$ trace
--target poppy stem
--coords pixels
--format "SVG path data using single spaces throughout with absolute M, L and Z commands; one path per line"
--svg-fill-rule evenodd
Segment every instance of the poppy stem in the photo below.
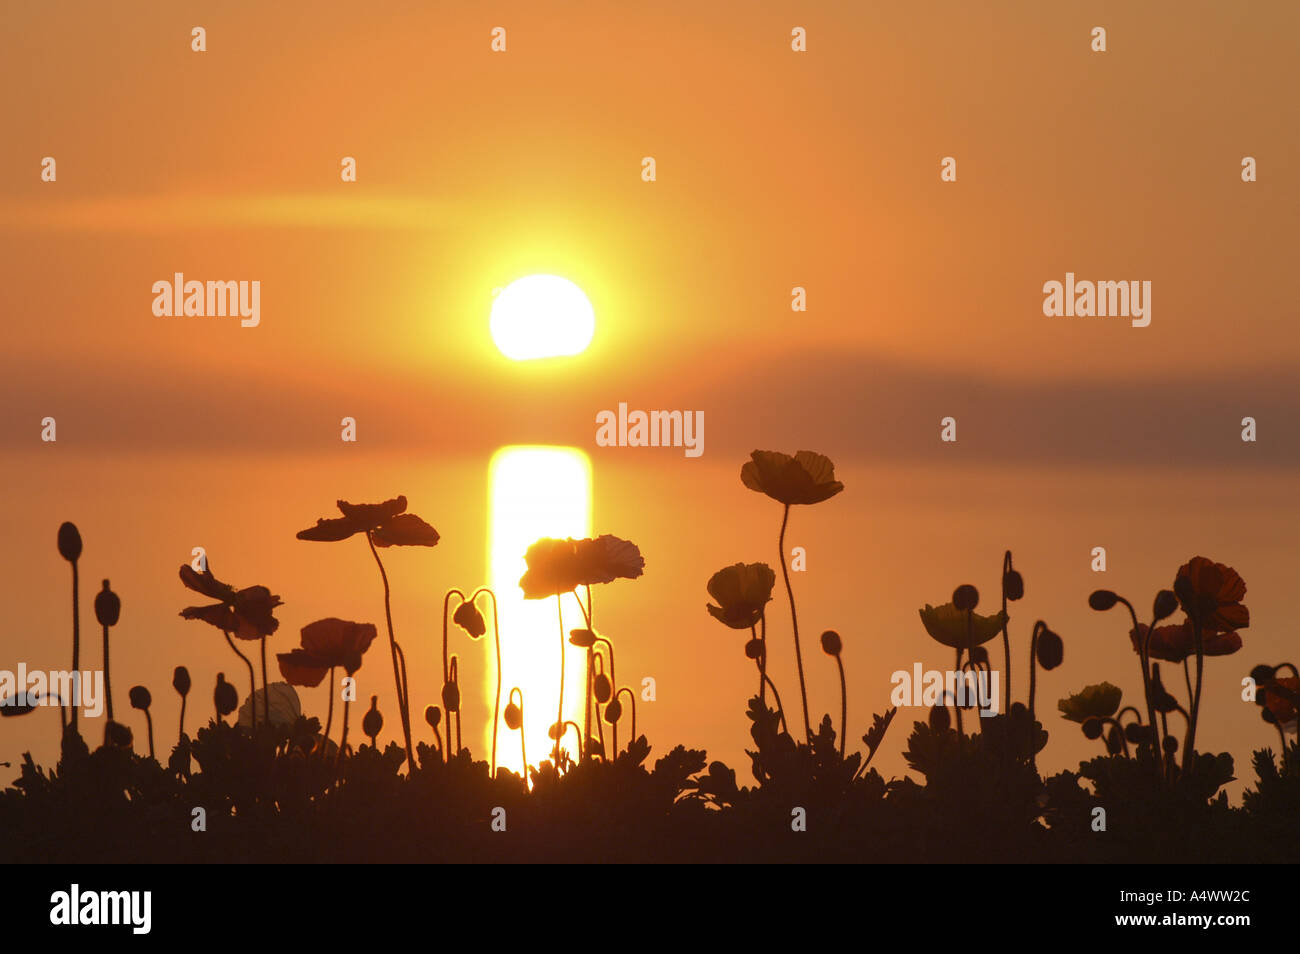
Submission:
M 784 708 L 775 685 L 765 673 L 761 673 L 762 676 L 773 690 L 774 698 L 777 708 L 777 712 L 781 720 L 783 730 L 788 736 L 789 732 L 784 711 Z
M 79 621 L 79 575 L 78 560 L 71 560 L 72 572 L 73 637 L 72 672 L 79 673 L 79 658 L 80 644 Z M 78 720 L 78 708 L 69 699 L 70 717 L 70 725 L 73 732 L 77 732 Z
M 330 666 L 330 679 L 327 710 L 327 718 L 322 737 L 322 758 L 326 757 L 328 738 L 332 723 L 332 716 L 334 704 L 335 684 L 335 667 Z
M 493 721 L 492 744 L 492 762 L 491 777 L 495 779 L 496 773 L 498 728 L 500 720 L 500 696 L 502 688 L 502 657 L 500 639 L 497 599 L 494 592 L 489 587 L 483 587 L 480 591 L 491 598 L 492 605 L 494 637 L 496 657 L 496 690 Z
M 961 707 L 954 695 L 953 703 L 955 718 L 959 740 L 964 738 L 963 721 Z M 958 646 L 956 653 L 954 670 L 959 673 L 962 671 L 961 661 L 962 657 L 962 649 Z M 1032 697 L 1032 680 L 1031 682 L 1031 699 Z
M 765 691 L 767 679 L 766 670 L 766 618 L 765 609 L 760 617 L 761 633 L 760 639 L 761 643 L 761 652 L 759 660 L 760 676 L 760 703 L 765 705 Z
M 592 708 L 594 709 L 596 726 L 601 749 L 602 759 L 607 759 L 604 745 L 603 728 L 600 710 L 600 703 L 593 698 L 593 703 Z M 599 664 L 599 669 L 597 674 L 603 675 L 604 671 L 604 658 L 595 648 L 594 643 L 592 648 L 593 660 Z
M 840 755 L 842 760 L 845 755 L 845 748 L 847 725 L 847 700 L 845 672 L 840 654 L 836 654 L 835 658 L 838 667 L 841 689 L 841 699 L 842 703 L 841 710 Z
M 366 531 L 366 540 L 379 569 L 384 589 L 384 600 L 386 621 L 398 698 L 399 712 L 402 724 L 407 757 L 408 773 L 414 766 L 414 753 L 411 740 L 409 712 L 399 665 L 398 650 L 394 634 L 391 613 L 391 598 L 390 587 L 385 569 L 374 545 L 372 531 Z
M 1194 745 L 1199 716 L 1199 711 L 1203 679 L 1204 639 L 1202 623 L 1199 612 L 1193 619 L 1194 644 L 1196 652 L 1196 673 L 1195 692 L 1192 700 L 1190 721 L 1183 763 L 1183 773 L 1187 773 L 1191 767 L 1194 759 Z
M 184 736 L 183 728 L 187 698 L 185 695 L 182 695 L 182 701 L 179 720 L 178 731 L 178 745 L 180 744 Z
M 1004 556 L 1003 570 L 1002 599 L 1001 607 L 1003 619 L 1002 632 L 1004 647 L 1004 696 L 1002 712 L 1007 714 L 1010 710 L 1011 684 L 1011 658 L 1009 638 L 1009 618 L 1007 612 L 1006 578 L 1011 568 L 1011 550 L 1006 550 Z
M 457 596 L 462 603 L 466 602 L 465 594 L 457 588 L 452 588 L 445 594 L 444 599 L 442 622 L 442 663 L 443 685 L 445 689 L 449 680 L 448 649 L 449 642 L 448 613 L 450 600 L 453 595 Z M 449 746 L 451 741 L 451 725 L 452 713 L 448 711 L 448 740 Z M 451 756 L 449 751 L 443 751 L 444 761 L 449 762 Z
M 335 764 L 336 775 L 340 769 L 345 750 L 348 733 L 349 720 L 350 700 L 345 693 L 344 700 L 341 739 L 339 746 L 339 750 Z
M 615 695 L 615 700 L 623 692 L 627 693 L 631 702 L 632 721 L 631 726 L 631 735 L 628 746 L 630 752 L 631 744 L 635 742 L 637 738 L 636 731 L 636 699 L 635 694 L 630 688 L 625 686 L 618 690 Z M 617 757 L 617 748 L 615 754 Z
M 269 685 L 267 679 L 266 650 L 266 638 L 264 635 L 260 640 L 261 666 L 264 696 L 263 699 L 263 724 L 269 727 Z
M 811 741 L 810 721 L 808 714 L 806 686 L 802 661 L 795 602 L 788 572 L 785 555 L 784 542 L 790 510 L 790 504 L 785 504 L 778 543 L 781 567 L 791 609 L 792 625 L 796 654 L 796 660 L 800 684 L 803 715 L 807 740 Z
M 145 707 L 144 711 L 147 722 L 147 729 L 149 745 L 149 753 L 150 759 L 156 759 L 155 754 L 152 719 L 149 709 Z
M 107 720 L 111 722 L 113 717 L 109 660 L 109 645 L 110 641 L 109 628 L 106 624 L 103 628 L 103 651 L 104 665 L 105 699 Z M 182 709 L 182 722 L 183 720 L 183 707 Z
M 560 744 L 564 727 L 563 709 L 566 645 L 562 616 L 561 594 L 557 593 L 557 617 L 559 622 L 560 638 L 560 674 L 558 711 L 556 725 L 554 756 L 557 773 L 559 769 L 560 753 Z
M 255 731 L 257 724 L 255 698 L 255 677 L 252 663 L 235 645 L 229 631 L 223 631 L 228 644 L 232 650 L 245 664 L 248 670 L 250 679 L 250 691 L 249 704 L 252 729 Z

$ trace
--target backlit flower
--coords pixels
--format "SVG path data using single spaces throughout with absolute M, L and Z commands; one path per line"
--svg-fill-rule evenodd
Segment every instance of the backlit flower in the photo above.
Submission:
M 1079 692 L 1058 701 L 1058 708 L 1067 720 L 1082 723 L 1089 719 L 1102 719 L 1111 717 L 1119 708 L 1122 697 L 1122 690 L 1106 681 L 1099 684 L 1086 686 Z
M 810 451 L 800 451 L 793 457 L 780 452 L 755 450 L 751 454 L 751 460 L 742 466 L 741 479 L 745 486 L 787 505 L 810 505 L 826 500 L 842 491 L 844 484 L 834 479 L 834 465 L 827 457 Z
M 918 611 L 924 626 L 931 637 L 942 644 L 953 648 L 964 649 L 972 644 L 978 646 L 990 640 L 1000 632 L 1009 617 L 1005 612 L 1000 611 L 996 614 L 988 616 L 958 610 L 952 602 L 936 607 L 928 605 Z M 970 618 L 971 631 L 968 635 L 968 614 Z
M 619 578 L 633 579 L 643 574 L 644 560 L 634 543 L 607 534 L 594 539 L 563 539 L 543 538 L 530 545 L 525 554 L 527 570 L 520 580 L 525 599 L 540 599 L 574 590 L 580 586 L 611 582 Z
M 1195 655 L 1194 628 L 1190 620 L 1182 623 L 1156 627 L 1151 634 L 1148 650 L 1150 658 L 1177 663 Z M 1235 632 L 1206 632 L 1202 634 L 1203 652 L 1205 656 L 1219 656 L 1232 654 L 1242 648 L 1241 636 Z M 1130 630 L 1130 637 L 1135 651 L 1140 654 L 1149 628 L 1146 624 L 1139 624 L 1137 628 Z
M 332 542 L 342 540 L 359 533 L 369 533 L 376 547 L 403 546 L 435 546 L 439 540 L 439 535 L 433 527 L 416 515 L 405 513 L 407 501 L 403 495 L 378 504 L 353 504 L 339 499 L 335 504 L 344 515 L 340 518 L 319 518 L 315 526 L 299 532 L 296 538 L 309 541 Z
M 757 624 L 771 598 L 775 580 L 775 574 L 771 567 L 763 563 L 746 564 L 738 563 L 713 573 L 706 588 L 718 605 L 707 604 L 708 613 L 732 629 L 748 629 Z
M 326 618 L 309 624 L 302 628 L 300 638 L 301 648 L 276 655 L 284 679 L 292 685 L 311 687 L 317 686 L 333 667 L 343 667 L 350 676 L 360 668 L 363 655 L 377 634 L 374 624 L 353 622 L 334 618 Z
M 1294 677 L 1275 678 L 1275 679 L 1261 687 L 1264 694 L 1264 704 L 1279 725 L 1285 725 L 1297 718 L 1297 703 L 1300 699 L 1300 678 Z
M 1223 632 L 1245 628 L 1249 625 L 1249 609 L 1240 602 L 1246 592 L 1246 583 L 1233 568 L 1197 555 L 1178 570 L 1173 589 L 1188 616 L 1199 620 L 1206 631 Z
M 263 586 L 253 586 L 238 590 L 216 579 L 208 565 L 200 575 L 188 563 L 180 567 L 180 579 L 186 587 L 218 601 L 213 605 L 184 608 L 180 614 L 183 618 L 206 621 L 215 627 L 240 639 L 253 640 L 269 636 L 277 630 L 279 623 L 272 614 L 275 607 L 281 605 L 281 599 Z

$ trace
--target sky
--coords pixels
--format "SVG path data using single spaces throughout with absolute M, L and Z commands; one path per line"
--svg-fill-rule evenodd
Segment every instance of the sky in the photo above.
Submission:
M 597 596 L 635 672 L 662 673 L 668 689 L 644 715 L 652 732 L 742 762 L 747 661 L 703 610 L 709 573 L 736 560 L 774 560 L 779 509 L 738 484 L 739 466 L 755 447 L 828 453 L 848 487 L 842 498 L 796 515 L 809 544 L 807 648 L 825 626 L 842 630 L 865 721 L 888 671 L 941 657 L 916 624 L 916 608 L 972 581 L 992 600 L 1003 548 L 1014 548 L 1030 589 L 1026 614 L 1066 618 L 1067 665 L 1051 677 L 1062 692 L 1135 668 L 1121 626 L 1104 627 L 1082 604 L 1091 587 L 1123 584 L 1140 606 L 1195 552 L 1235 565 L 1247 580 L 1253 620 L 1242 655 L 1221 661 L 1223 725 L 1202 734 L 1240 756 L 1270 736 L 1230 691 L 1240 669 L 1285 658 L 1295 518 L 1290 488 L 1300 452 L 1300 414 L 1292 372 L 1300 353 L 1291 283 L 1300 198 L 1294 57 L 1300 10 L 1293 3 L 962 3 L 715 6 L 497 3 L 490 9 L 410 2 L 369 5 L 228 3 L 203 12 L 161 3 L 10 5 L 0 12 L 0 307 L 0 451 L 12 506 L 2 517 L 10 617 L 0 665 L 52 664 L 66 656 L 66 569 L 52 546 L 59 522 L 75 519 L 87 538 L 86 585 L 110 575 L 124 602 L 122 668 L 162 691 L 183 648 L 201 686 L 234 660 L 220 640 L 174 617 L 185 601 L 175 569 L 204 540 L 221 576 L 270 585 L 285 598 L 283 641 L 319 615 L 375 618 L 376 584 L 363 547 L 323 548 L 293 539 L 340 496 L 374 501 L 402 493 L 444 536 L 438 549 L 393 559 L 399 626 L 426 637 L 445 586 L 477 585 L 486 569 L 487 464 L 496 448 L 524 442 L 579 447 L 593 457 L 593 529 L 636 539 L 647 556 L 647 576 Z M 576 358 L 517 364 L 498 354 L 487 331 L 493 290 L 530 273 L 559 273 L 584 288 L 597 314 L 592 347 Z M 594 415 L 625 400 L 632 408 L 703 409 L 706 453 L 595 447 Z M 1043 284 L 1069 271 L 1084 279 L 1152 281 L 1152 323 L 1043 316 Z M 180 271 L 190 278 L 261 281 L 261 323 L 154 316 L 151 285 Z M 1105 582 L 1087 568 L 1090 548 L 1106 543 L 1113 559 Z M 1060 768 L 1088 751 L 1059 725 Z M 901 772 L 902 733 L 886 743 L 881 771 Z M 412 680 L 431 700 L 437 691 L 431 655 Z M 358 419 L 358 444 L 339 442 L 341 417 Z M 939 442 L 939 419 L 956 417 L 958 442 Z M 1241 182 L 1242 156 L 1258 159 L 1258 182 Z M 357 158 L 357 182 L 340 182 L 341 157 Z M 1257 418 L 1259 441 L 1240 441 L 1242 417 Z M 39 440 L 44 416 L 58 420 L 57 444 Z M 791 312 L 792 287 L 807 289 L 808 311 Z M 1092 52 L 1090 30 L 1106 27 L 1108 51 Z M 207 29 L 207 52 L 190 50 L 192 27 Z M 494 26 L 507 28 L 507 52 L 490 50 Z M 57 159 L 57 182 L 40 181 L 44 156 Z M 790 50 L 793 27 L 807 29 L 807 52 Z M 939 180 L 946 156 L 957 159 L 957 181 Z M 656 158 L 657 181 L 641 181 L 644 156 Z

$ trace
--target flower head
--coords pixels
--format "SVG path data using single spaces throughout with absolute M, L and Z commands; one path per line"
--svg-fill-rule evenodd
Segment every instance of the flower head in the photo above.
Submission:
M 952 602 L 936 607 L 926 605 L 919 613 L 925 629 L 932 638 L 944 645 L 959 649 L 966 649 L 972 643 L 978 646 L 988 641 L 998 634 L 1008 620 L 1008 615 L 1001 611 L 993 615 L 987 616 L 958 610 Z M 967 623 L 968 614 L 970 618 L 971 632 L 968 636 Z
M 346 539 L 358 533 L 369 534 L 375 546 L 381 547 L 398 546 L 435 546 L 439 540 L 439 535 L 435 529 L 418 516 L 405 513 L 407 501 L 404 495 L 376 504 L 353 504 L 339 499 L 336 504 L 343 518 L 319 518 L 315 526 L 301 531 L 297 535 L 298 539 L 313 541 L 332 542 Z
M 462 602 L 453 615 L 453 621 L 463 629 L 472 638 L 476 639 L 486 634 L 486 625 L 483 616 L 472 602 Z
M 1086 686 L 1079 692 L 1058 701 L 1058 708 L 1067 720 L 1082 723 L 1089 719 L 1101 719 L 1111 717 L 1118 710 L 1122 696 L 1122 690 L 1106 681 L 1098 684 Z
M 301 648 L 276 655 L 282 674 L 289 684 L 310 687 L 318 686 L 330 669 L 341 666 L 351 675 L 361 667 L 362 656 L 376 636 L 377 630 L 373 624 L 352 622 L 334 618 L 326 618 L 309 624 L 302 628 L 300 638 Z
M 708 613 L 732 629 L 748 629 L 755 625 L 763 615 L 767 603 L 771 600 L 776 576 L 771 567 L 764 563 L 747 564 L 738 563 L 713 573 L 706 588 L 718 605 L 707 604 Z
M 606 534 L 594 539 L 563 539 L 543 538 L 530 545 L 525 554 L 527 570 L 520 580 L 525 599 L 541 599 L 571 591 L 580 586 L 611 582 L 617 578 L 635 579 L 643 574 L 644 560 L 637 546 L 629 541 Z
M 1195 632 L 1190 619 L 1181 623 L 1157 627 L 1151 632 L 1148 650 L 1150 658 L 1177 663 L 1195 655 Z M 1243 647 L 1239 633 L 1230 632 L 1206 632 L 1202 634 L 1203 653 L 1207 656 L 1231 655 Z M 1137 628 L 1130 630 L 1130 636 L 1135 652 L 1140 654 L 1147 639 L 1149 627 L 1145 624 L 1139 624 Z
M 1278 725 L 1284 725 L 1296 719 L 1300 700 L 1300 678 L 1294 677 L 1273 678 L 1275 679 L 1261 687 L 1264 694 L 1264 704 Z
M 1178 569 L 1173 588 L 1187 616 L 1199 621 L 1206 632 L 1226 632 L 1249 626 L 1249 610 L 1240 602 L 1246 592 L 1246 583 L 1233 568 L 1198 555 Z
M 810 451 L 800 451 L 792 457 L 780 452 L 755 450 L 751 454 L 751 460 L 742 466 L 741 479 L 745 486 L 787 505 L 810 505 L 826 500 L 842 491 L 844 484 L 834 479 L 834 465 L 827 457 Z
M 208 564 L 200 575 L 188 563 L 180 567 L 180 580 L 188 588 L 219 602 L 210 605 L 184 608 L 180 614 L 183 618 L 205 621 L 223 631 L 244 640 L 258 639 L 274 634 L 280 622 L 273 617 L 273 609 L 281 604 L 281 599 L 263 586 L 253 586 L 239 590 L 216 579 Z

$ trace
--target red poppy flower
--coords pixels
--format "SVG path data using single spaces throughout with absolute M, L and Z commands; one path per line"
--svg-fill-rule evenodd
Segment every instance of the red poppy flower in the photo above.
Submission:
M 240 639 L 253 640 L 269 636 L 277 630 L 279 623 L 273 616 L 273 609 L 281 604 L 281 599 L 263 586 L 253 586 L 238 590 L 216 579 L 208 564 L 200 575 L 187 563 L 180 567 L 180 579 L 187 588 L 220 602 L 211 605 L 184 608 L 180 614 L 183 618 L 201 620 Z
M 644 559 L 634 543 L 607 534 L 595 539 L 576 540 L 544 538 L 530 545 L 525 555 L 527 570 L 520 580 L 525 599 L 541 599 L 571 591 L 580 586 L 607 583 L 619 578 L 634 579 L 643 573 Z
M 318 685 L 331 668 L 342 666 L 350 676 L 360 668 L 363 654 L 376 636 L 376 628 L 373 624 L 352 622 L 334 618 L 325 618 L 302 627 L 300 640 L 302 648 L 276 655 L 284 679 L 291 684 L 313 687 Z
M 1223 632 L 1244 628 L 1249 625 L 1249 609 L 1240 602 L 1246 592 L 1246 583 L 1234 569 L 1197 555 L 1177 571 L 1174 588 L 1185 612 L 1194 619 L 1199 619 L 1206 631 Z
M 1156 627 L 1151 636 L 1149 648 L 1150 658 L 1177 663 L 1195 655 L 1194 631 L 1190 620 L 1179 624 Z M 1241 638 L 1237 632 L 1207 632 L 1202 634 L 1203 650 L 1205 656 L 1220 656 L 1233 654 L 1243 647 Z M 1130 631 L 1130 636 L 1135 652 L 1140 654 L 1149 628 L 1146 624 L 1139 624 L 1138 628 Z
M 319 518 L 315 526 L 298 532 L 297 539 L 325 542 L 336 542 L 360 533 L 368 533 L 377 547 L 402 546 L 435 546 L 440 536 L 434 528 L 416 515 L 405 513 L 407 501 L 403 495 L 378 504 L 353 504 L 340 500 L 335 503 L 344 516 L 340 518 Z
M 1300 677 L 1287 677 L 1273 680 L 1262 687 L 1264 692 L 1264 703 L 1280 726 L 1297 719 L 1297 698 L 1300 698 Z

